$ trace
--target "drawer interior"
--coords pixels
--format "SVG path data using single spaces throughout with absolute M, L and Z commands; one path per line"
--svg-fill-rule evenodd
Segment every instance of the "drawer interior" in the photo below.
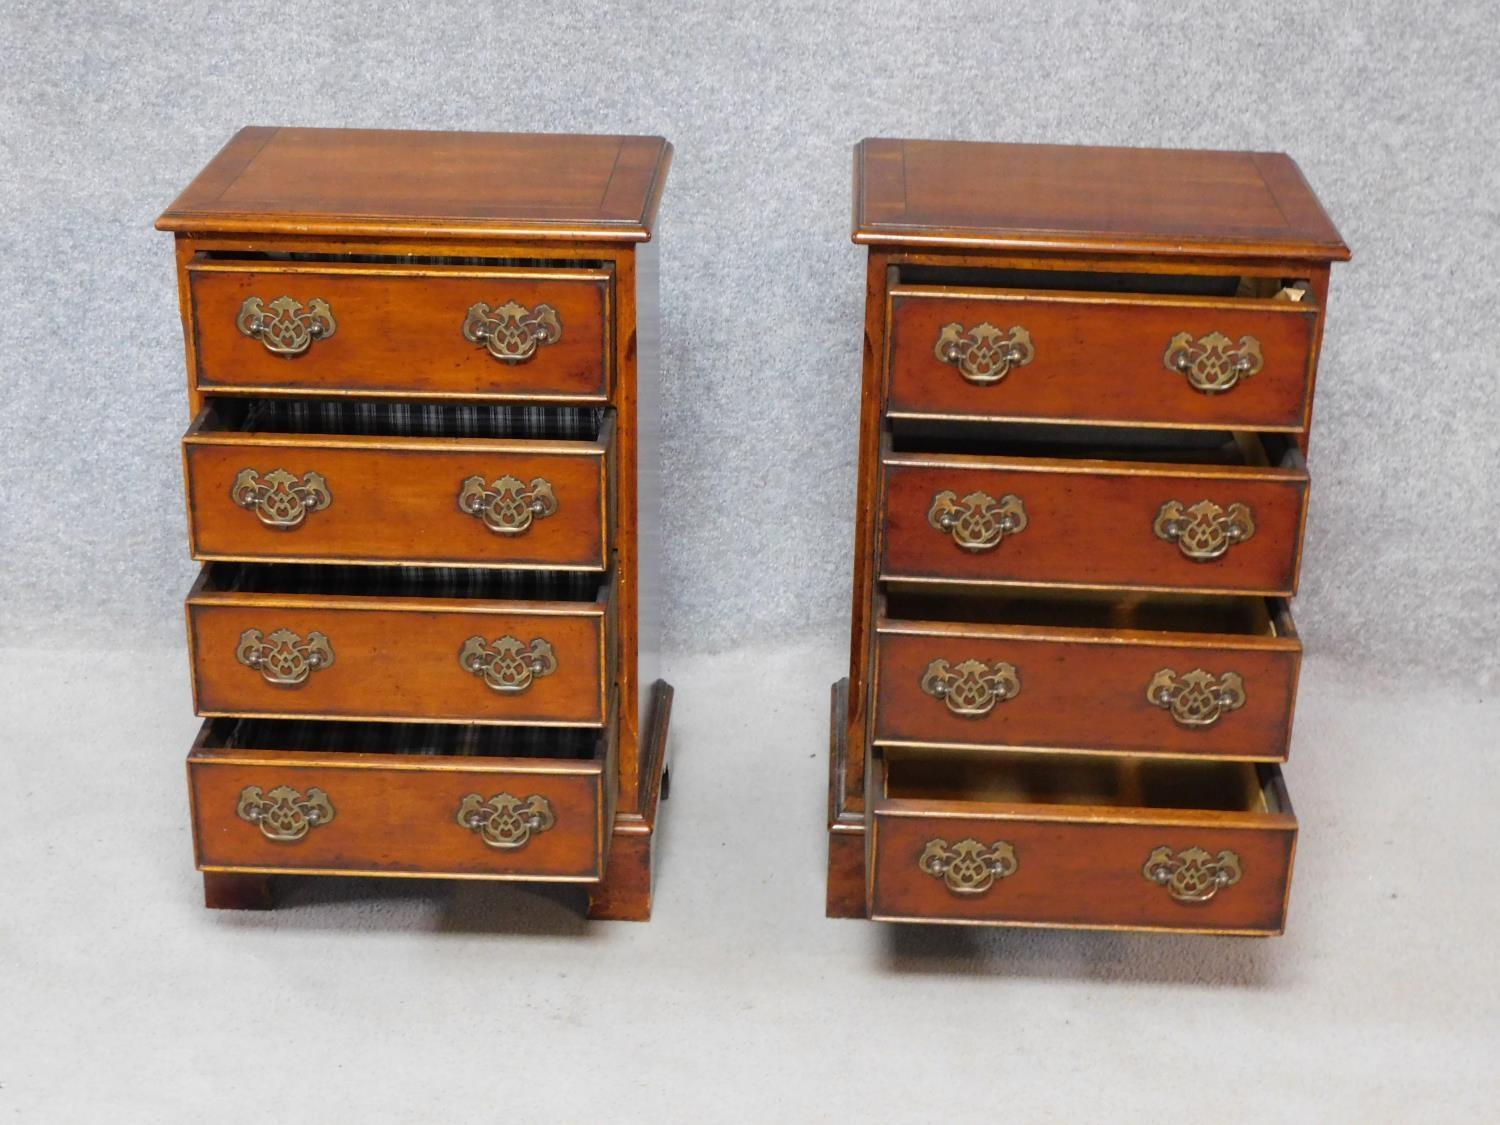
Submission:
M 443 598 L 591 603 L 606 601 L 611 579 L 607 573 L 566 571 L 497 570 L 479 568 L 272 564 L 229 562 L 207 563 L 195 593 L 349 596 L 410 599 Z
M 1202 274 L 1075 270 L 989 268 L 907 264 L 896 267 L 896 284 L 1051 291 L 1209 297 L 1312 303 L 1306 279 L 1294 277 L 1256 276 L 1237 274 Z
M 317 399 L 237 398 L 212 401 L 205 409 L 195 429 L 199 432 L 344 435 L 376 437 L 416 437 L 596 441 L 608 435 L 608 422 L 604 408 L 403 402 L 348 399 L 326 400 Z
M 337 263 L 403 266 L 456 266 L 489 268 L 592 269 L 609 269 L 613 264 L 607 260 L 463 256 L 448 255 L 382 254 L 354 253 L 320 253 L 273 251 L 214 250 L 198 252 L 196 260 L 203 262 L 239 262 L 249 264 L 290 263 Z
M 1299 447 L 1285 435 L 1258 432 L 1015 423 L 966 422 L 895 418 L 889 420 L 889 449 L 894 454 L 927 454 L 1174 464 L 1210 466 L 1271 467 L 1301 471 L 1305 464 Z
M 1019 625 L 1089 629 L 1128 630 L 1258 637 L 1296 637 L 1286 601 L 1274 598 L 1096 591 L 1059 591 L 951 589 L 932 593 L 925 584 L 887 583 L 881 621 L 927 622 L 984 625 Z
M 274 751 L 339 754 L 353 753 L 432 758 L 523 758 L 588 761 L 604 759 L 606 738 L 599 730 L 586 728 L 510 726 L 244 718 L 227 717 L 208 720 L 198 749 L 205 752 Z
M 1245 762 L 1164 761 L 1146 758 L 956 752 L 914 754 L 889 749 L 885 752 L 884 797 L 892 799 L 1121 808 L 1201 810 L 1260 813 L 1284 813 L 1278 787 L 1271 783 L 1274 773 Z

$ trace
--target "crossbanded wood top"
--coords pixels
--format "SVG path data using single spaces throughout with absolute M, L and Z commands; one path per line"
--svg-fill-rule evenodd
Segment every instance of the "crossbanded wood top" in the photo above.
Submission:
M 673 148 L 661 137 L 248 127 L 239 131 L 157 221 L 157 228 L 170 231 L 372 236 L 547 238 L 629 242 L 649 240 Z
M 1250 256 L 1328 261 L 1349 259 L 1349 251 L 1293 160 L 1284 154 L 883 139 L 871 138 L 855 146 L 855 243 L 1003 250 Z

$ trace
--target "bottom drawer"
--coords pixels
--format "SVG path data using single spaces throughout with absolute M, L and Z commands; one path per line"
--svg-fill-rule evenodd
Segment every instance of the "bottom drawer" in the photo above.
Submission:
M 944 752 L 940 754 L 892 751 L 871 759 L 869 914 L 879 920 L 1141 929 L 1260 935 L 1282 932 L 1297 826 L 1278 767 L 1264 764 Z
M 368 874 L 594 882 L 602 877 L 613 812 L 613 721 L 600 730 L 219 718 L 206 721 L 187 761 L 198 868 L 213 871 Z

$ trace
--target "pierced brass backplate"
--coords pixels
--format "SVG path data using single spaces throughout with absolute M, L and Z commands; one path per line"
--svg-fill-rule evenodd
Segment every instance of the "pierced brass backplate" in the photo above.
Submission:
M 487 846 L 504 850 L 523 848 L 533 836 L 551 828 L 557 822 L 552 807 L 546 797 L 533 794 L 523 799 L 502 791 L 485 801 L 479 793 L 470 793 L 462 798 L 456 818 L 460 825 L 478 834 Z
M 487 485 L 483 476 L 473 476 L 463 481 L 458 498 L 458 505 L 461 510 L 481 520 L 489 530 L 501 535 L 518 535 L 528 531 L 534 520 L 549 517 L 559 509 L 551 483 L 542 477 L 534 478 L 528 486 L 516 477 L 505 475 Z
M 1253 335 L 1242 336 L 1237 345 L 1222 333 L 1214 332 L 1197 339 L 1185 331 L 1171 338 L 1164 354 L 1163 363 L 1170 370 L 1184 375 L 1190 388 L 1207 395 L 1221 394 L 1232 389 L 1242 380 L 1250 378 L 1262 369 L 1263 360 L 1260 342 Z
M 1151 852 L 1141 871 L 1148 881 L 1166 887 L 1174 901 L 1186 904 L 1208 903 L 1221 889 L 1234 885 L 1242 878 L 1242 867 L 1238 855 L 1232 850 L 1221 850 L 1216 857 L 1204 849 L 1192 847 L 1176 853 L 1168 846 L 1159 846 Z
M 1018 861 L 1014 847 L 1002 839 L 987 846 L 972 838 L 966 838 L 950 846 L 945 839 L 936 838 L 927 842 L 918 860 L 918 866 L 924 873 L 943 880 L 950 891 L 958 895 L 978 895 L 990 890 L 996 881 L 1008 877 L 1018 869 Z
M 1027 365 L 1034 359 L 1035 352 L 1029 332 L 1019 324 L 1003 331 L 986 322 L 966 331 L 962 324 L 956 322 L 942 326 L 933 352 L 940 361 L 955 366 L 967 381 L 981 386 L 1001 382 L 1011 370 Z
M 335 334 L 337 326 L 331 308 L 327 302 L 318 298 L 310 299 L 305 306 L 289 296 L 278 297 L 265 307 L 260 298 L 252 296 L 244 300 L 236 319 L 236 326 L 243 335 L 260 341 L 268 351 L 279 356 L 292 357 L 306 352 L 314 341 L 330 338 Z
M 1253 510 L 1244 503 L 1231 503 L 1227 510 L 1208 500 L 1202 500 L 1188 507 L 1176 500 L 1170 500 L 1162 505 L 1153 524 L 1153 531 L 1158 538 L 1167 542 L 1175 542 L 1182 554 L 1193 561 L 1204 562 L 1221 557 L 1234 545 L 1247 541 L 1254 536 L 1256 529 Z
M 1012 664 L 1001 661 L 989 663 L 971 659 L 952 665 L 945 659 L 935 659 L 927 667 L 921 679 L 921 688 L 926 694 L 942 700 L 951 712 L 961 717 L 977 719 L 989 713 L 996 705 L 1015 697 L 1021 688 L 1017 670 Z
M 278 530 L 292 530 L 301 526 L 309 514 L 326 509 L 333 500 L 322 474 L 310 471 L 298 478 L 286 470 L 276 469 L 262 476 L 254 468 L 245 468 L 238 473 L 230 491 L 231 500 L 239 506 L 254 512 L 263 524 Z
M 278 786 L 265 793 L 257 786 L 248 786 L 241 791 L 236 810 L 238 818 L 257 825 L 266 838 L 279 843 L 293 843 L 302 839 L 313 828 L 327 824 L 335 818 L 335 810 L 326 793 L 320 788 L 310 787 L 305 794 L 292 787 Z
M 1212 726 L 1225 714 L 1243 707 L 1246 697 L 1242 677 L 1234 672 L 1227 672 L 1216 678 L 1203 669 L 1197 668 L 1179 677 L 1171 668 L 1165 668 L 1155 673 L 1146 689 L 1146 698 L 1154 705 L 1169 711 L 1174 721 L 1183 727 L 1198 728 Z
M 467 638 L 460 651 L 459 662 L 462 667 L 484 680 L 486 686 L 499 693 L 512 694 L 527 691 L 536 678 L 550 675 L 557 669 L 557 661 L 551 644 L 543 638 L 535 638 L 527 645 L 511 635 L 502 636 L 489 644 L 482 635 Z
M 242 633 L 235 654 L 238 662 L 259 672 L 266 681 L 279 686 L 296 687 L 306 682 L 312 673 L 334 664 L 334 652 L 326 635 L 317 631 L 310 631 L 305 641 L 296 633 L 284 628 L 265 636 L 258 629 L 248 629 Z
M 532 359 L 539 347 L 557 342 L 562 334 L 562 323 L 557 313 L 550 305 L 540 304 L 531 310 L 513 300 L 493 307 L 482 301 L 471 306 L 462 325 L 462 335 L 472 343 L 484 346 L 494 358 L 514 365 Z
M 1021 498 L 1009 493 L 997 501 L 983 491 L 975 491 L 959 500 L 955 492 L 946 489 L 934 496 L 927 514 L 927 520 L 931 528 L 950 535 L 956 545 L 965 550 L 977 553 L 995 549 L 1004 537 L 1018 534 L 1026 528 L 1028 521 Z

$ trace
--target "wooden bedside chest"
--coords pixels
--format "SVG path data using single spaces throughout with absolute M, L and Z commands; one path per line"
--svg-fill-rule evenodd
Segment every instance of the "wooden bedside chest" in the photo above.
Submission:
M 194 699 L 205 724 L 187 759 L 195 844 L 209 907 L 268 907 L 270 874 L 349 874 L 573 882 L 587 886 L 592 917 L 646 920 L 650 913 L 652 838 L 665 779 L 671 688 L 655 677 L 659 625 L 656 253 L 650 239 L 672 149 L 662 138 L 251 128 L 239 132 L 157 222 L 174 234 L 193 420 L 183 441 L 191 554 L 205 564 L 186 604 Z
M 1305 458 L 1331 263 L 1350 254 L 1295 165 L 1286 155 L 882 140 L 856 146 L 854 241 L 868 246 L 851 672 L 832 692 L 828 914 L 880 920 L 1273 934 L 1283 930 L 1297 825 L 1277 763 L 1287 760 L 1301 649 L 1286 600 L 1296 592 L 1309 479 Z

